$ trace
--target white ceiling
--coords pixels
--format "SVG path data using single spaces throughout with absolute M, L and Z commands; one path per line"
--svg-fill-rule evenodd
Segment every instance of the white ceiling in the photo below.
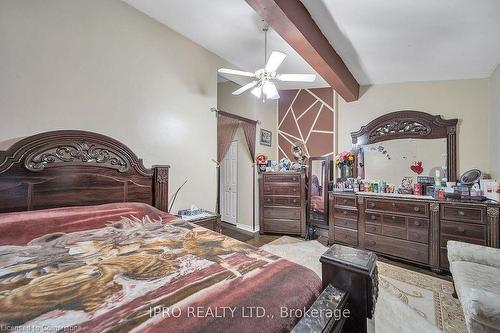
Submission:
M 500 62 L 500 0 L 326 0 L 301 0 L 308 10 L 324 34 L 337 51 L 360 84 L 365 84 L 481 78 L 489 77 Z
M 243 0 L 123 0 L 127 3 L 214 53 L 243 70 L 253 72 L 264 66 L 264 36 L 261 19 L 255 11 Z M 279 73 L 306 73 L 317 74 L 279 35 L 270 29 L 268 33 L 268 54 L 275 50 L 286 53 L 287 57 L 278 70 Z M 319 76 L 313 84 L 276 82 L 279 89 L 287 89 L 313 87 L 325 87 L 329 85 Z M 229 79 L 241 84 L 245 81 L 233 76 L 224 75 Z
M 323 32 L 360 84 L 367 84 L 481 78 L 489 77 L 500 61 L 500 0 L 301 0 Z M 197 43 L 243 70 L 252 71 L 262 67 L 264 62 L 264 45 L 260 19 L 251 7 L 243 0 L 124 0 L 125 2 Z M 279 50 L 289 55 L 278 71 L 284 73 L 316 73 L 275 31 L 270 31 L 268 51 Z M 328 86 L 320 76 L 312 85 L 280 83 L 279 89 Z M 233 77 L 226 78 L 243 83 Z

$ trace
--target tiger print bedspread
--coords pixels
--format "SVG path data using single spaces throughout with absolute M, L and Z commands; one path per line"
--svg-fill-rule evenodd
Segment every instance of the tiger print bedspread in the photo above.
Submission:
M 231 238 L 180 220 L 165 221 L 160 214 L 153 216 L 145 214 L 112 219 L 102 227 L 68 232 L 63 230 L 36 237 L 26 244 L 0 244 L 0 331 L 79 332 L 274 332 L 289 331 L 299 319 L 295 310 L 307 309 L 321 292 L 321 281 L 312 271 Z M 80 214 L 77 222 L 87 221 Z M 61 226 L 73 225 L 71 220 Z M 0 214 L 0 233 L 3 226 Z

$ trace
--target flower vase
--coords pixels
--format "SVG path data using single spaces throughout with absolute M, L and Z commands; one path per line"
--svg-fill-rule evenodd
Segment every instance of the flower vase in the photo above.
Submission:
M 342 181 L 346 181 L 348 178 L 352 178 L 353 177 L 352 172 L 352 166 L 347 164 L 343 164 L 345 165 L 340 165 L 340 177 Z

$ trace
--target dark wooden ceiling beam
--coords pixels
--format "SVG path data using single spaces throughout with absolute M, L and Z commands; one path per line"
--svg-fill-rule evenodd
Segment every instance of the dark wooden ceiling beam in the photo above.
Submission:
M 316 72 L 348 102 L 357 100 L 359 96 L 359 84 L 353 76 L 341 58 L 336 52 L 321 31 L 303 4 L 298 0 L 244 0 L 295 50 L 296 50 L 301 57 L 309 63 Z

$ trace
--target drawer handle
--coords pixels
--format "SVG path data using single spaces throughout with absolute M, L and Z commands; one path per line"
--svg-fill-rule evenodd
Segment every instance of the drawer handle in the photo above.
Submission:
M 371 240 L 367 240 L 369 241 L 365 241 L 370 245 L 376 245 L 376 242 Z
M 396 218 L 395 216 L 391 216 L 391 218 L 393 221 L 397 219 Z
M 269 198 L 266 199 L 267 202 L 271 202 L 271 199 Z
M 464 231 L 466 230 L 462 227 L 458 227 L 457 230 L 457 232 L 462 233 L 466 232 Z
M 294 192 L 296 192 L 298 190 L 294 188 L 293 191 Z
M 371 202 L 373 203 L 370 203 L 370 207 L 374 208 L 375 207 L 375 203 Z
M 422 224 L 418 221 L 416 221 L 413 223 L 417 226 L 420 226 Z
M 343 199 L 343 203 L 346 204 L 347 203 L 347 199 Z
M 465 215 L 465 212 L 462 210 L 458 210 L 458 215 L 463 216 Z
M 297 203 L 297 200 L 295 199 L 293 199 L 293 203 Z
M 343 211 L 343 214 L 346 215 L 347 215 L 347 211 Z
M 370 218 L 371 220 L 375 220 L 376 218 L 376 216 L 375 215 L 371 215 Z
M 293 177 L 293 179 L 292 177 L 293 181 L 297 181 L 297 177 Z
M 414 207 L 414 211 L 417 212 L 421 211 L 420 210 L 420 207 Z
M 392 206 L 395 207 L 396 206 L 395 202 L 392 202 Z

